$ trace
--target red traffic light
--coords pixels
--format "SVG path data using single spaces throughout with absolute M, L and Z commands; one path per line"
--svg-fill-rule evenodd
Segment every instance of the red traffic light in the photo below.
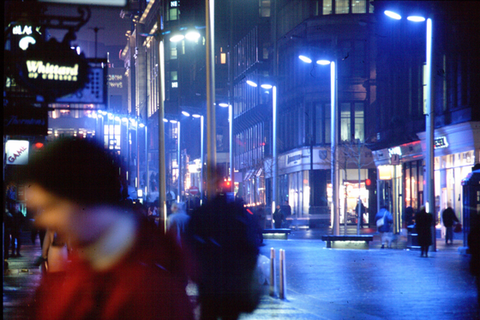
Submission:
M 370 179 L 366 179 L 365 181 L 365 185 L 368 187 L 371 186 L 372 183 Z

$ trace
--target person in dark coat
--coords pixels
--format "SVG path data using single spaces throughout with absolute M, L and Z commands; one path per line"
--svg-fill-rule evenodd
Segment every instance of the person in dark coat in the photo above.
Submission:
M 450 243 L 453 244 L 453 227 L 455 223 L 459 223 L 459 221 L 453 209 L 449 206 L 443 211 L 442 215 L 443 223 L 446 229 L 445 243 L 448 244 L 448 240 L 450 240 Z
M 259 303 L 261 294 L 260 288 L 255 278 L 255 272 L 259 250 L 256 241 L 256 226 L 252 216 L 245 209 L 241 200 L 232 200 L 224 193 L 220 192 L 212 199 L 207 200 L 204 204 L 193 212 L 188 223 L 185 236 L 187 249 L 192 253 L 186 256 L 193 258 L 190 264 L 190 278 L 198 285 L 200 309 L 200 320 L 226 319 L 237 320 L 240 314 L 253 312 Z M 219 185 L 219 181 L 214 177 L 212 183 Z
M 19 211 L 20 205 L 18 202 L 14 202 L 12 213 L 12 217 L 11 236 L 12 234 L 11 243 L 11 248 L 12 252 L 11 256 L 15 256 L 19 257 L 21 256 L 20 252 L 21 246 L 21 236 L 22 230 L 25 220 L 23 213 Z M 16 250 L 16 255 L 14 254 Z
M 274 225 L 275 229 L 282 228 L 283 221 L 284 219 L 284 215 L 280 207 L 280 205 L 277 205 L 275 212 L 273 213 Z
M 431 213 L 427 213 L 423 206 L 416 215 L 416 229 L 418 236 L 418 243 L 421 248 L 421 257 L 428 257 L 429 246 L 432 245 L 432 233 L 431 228 L 433 224 L 433 217 Z

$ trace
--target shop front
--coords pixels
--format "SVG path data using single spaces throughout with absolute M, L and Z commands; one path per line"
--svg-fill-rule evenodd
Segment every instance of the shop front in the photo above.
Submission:
M 290 219 L 293 226 L 308 226 L 329 225 L 333 223 L 331 171 L 331 167 L 328 148 L 315 147 L 311 156 L 309 148 L 298 149 L 279 156 L 278 162 L 279 178 L 279 204 L 288 204 L 291 208 L 292 215 Z M 371 192 L 367 189 L 366 182 L 373 167 L 373 160 L 361 159 L 361 166 L 339 157 L 339 191 L 338 189 L 340 224 L 357 224 L 358 218 L 356 210 L 359 197 L 367 211 L 360 219 L 361 225 L 368 225 L 369 221 L 368 209 L 370 202 Z M 309 163 L 313 159 L 313 164 Z
M 398 233 L 405 228 L 410 221 L 406 215 L 407 208 L 411 207 L 415 213 L 424 205 L 424 192 L 425 184 L 424 180 L 425 164 L 424 158 L 425 152 L 425 132 L 418 134 L 420 140 L 391 148 L 379 150 L 373 152 L 376 165 L 378 170 L 377 183 L 377 200 L 380 206 L 386 205 L 394 217 L 394 232 Z M 441 128 L 435 130 L 434 146 L 435 158 L 435 210 L 434 215 L 437 226 L 443 230 L 443 226 L 441 222 L 441 213 L 449 206 L 453 208 L 462 223 L 463 198 L 461 181 L 471 172 L 474 164 L 479 162 L 480 152 L 480 122 L 469 122 Z

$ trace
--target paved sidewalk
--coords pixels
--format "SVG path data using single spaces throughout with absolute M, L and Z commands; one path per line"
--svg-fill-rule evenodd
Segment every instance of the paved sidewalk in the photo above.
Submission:
M 429 318 L 437 320 L 464 319 L 480 319 L 479 310 L 476 303 L 476 293 L 473 280 L 468 271 L 468 257 L 459 253 L 458 249 L 462 244 L 461 240 L 456 239 L 454 245 L 446 246 L 441 238 L 437 242 L 437 252 L 432 252 L 429 258 L 421 258 L 419 252 L 405 249 L 405 238 L 399 241 L 395 249 L 380 249 L 380 236 L 375 234 L 369 250 L 326 249 L 323 241 L 318 239 L 326 230 L 313 229 L 309 230 L 293 231 L 288 240 L 266 240 L 260 252 L 268 257 L 271 247 L 276 248 L 277 256 L 280 248 L 285 249 L 287 260 L 287 300 L 263 295 L 259 308 L 252 314 L 242 316 L 241 320 L 268 319 L 417 319 Z M 22 320 L 27 319 L 25 310 L 29 300 L 41 278 L 41 270 L 32 263 L 40 254 L 39 239 L 34 245 L 30 243 L 29 233 L 25 233 L 22 249 L 22 257 L 8 259 L 9 269 L 4 273 L 3 284 L 3 318 L 7 320 L 15 319 Z M 196 291 L 194 287 L 188 286 L 189 295 L 195 300 Z

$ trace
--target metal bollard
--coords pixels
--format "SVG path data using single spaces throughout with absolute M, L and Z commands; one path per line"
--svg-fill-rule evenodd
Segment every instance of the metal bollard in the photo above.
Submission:
M 286 291 L 286 274 L 285 255 L 285 250 L 281 249 L 280 248 L 279 254 L 279 258 L 280 278 L 280 288 L 279 293 L 280 299 L 285 299 L 287 298 Z
M 275 284 L 276 280 L 275 269 L 275 249 L 273 248 L 271 248 L 270 253 L 270 288 L 269 292 L 270 296 L 275 296 Z

